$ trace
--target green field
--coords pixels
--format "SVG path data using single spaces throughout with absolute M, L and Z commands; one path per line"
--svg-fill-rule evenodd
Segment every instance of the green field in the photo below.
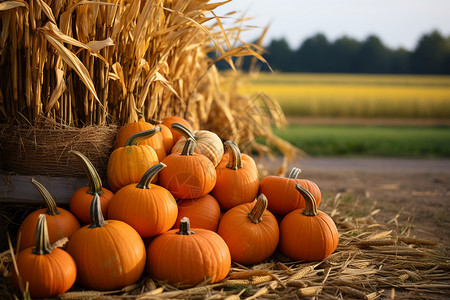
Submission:
M 312 156 L 355 156 L 378 157 L 398 157 L 421 158 L 435 158 L 450 157 L 450 127 L 446 126 L 375 126 L 353 125 L 290 125 L 285 129 L 279 130 L 275 130 L 275 134 L 290 142 Z

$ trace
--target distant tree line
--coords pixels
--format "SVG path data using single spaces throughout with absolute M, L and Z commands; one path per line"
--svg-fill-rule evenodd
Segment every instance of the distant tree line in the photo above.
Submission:
M 374 35 L 370 35 L 363 41 L 359 41 L 353 38 L 344 36 L 332 42 L 328 40 L 324 34 L 319 33 L 304 40 L 298 49 L 292 50 L 284 38 L 272 40 L 265 48 L 266 52 L 263 56 L 274 71 L 285 72 L 355 73 L 406 74 L 450 74 L 450 37 L 445 37 L 437 30 L 421 36 L 415 48 L 410 51 L 402 48 L 392 49 L 383 44 L 380 38 Z M 243 64 L 243 69 L 248 69 L 251 59 L 247 58 Z M 268 71 L 268 67 L 260 63 L 261 70 Z M 218 64 L 218 68 L 225 68 L 224 64 Z

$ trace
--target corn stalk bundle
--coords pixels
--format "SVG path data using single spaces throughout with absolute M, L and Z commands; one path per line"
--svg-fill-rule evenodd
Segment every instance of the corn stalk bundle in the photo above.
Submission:
M 224 75 L 218 72 L 214 64 L 219 60 L 226 60 L 236 70 L 233 58 L 247 56 L 264 61 L 261 55 L 263 49 L 257 44 L 250 44 L 240 41 L 239 34 L 242 28 L 237 25 L 228 29 L 224 28 L 220 18 L 214 14 L 214 9 L 229 2 L 211 3 L 207 0 L 135 0 L 131 1 L 115 0 L 78 1 L 70 0 L 7 0 L 0 4 L 0 123 L 5 123 L 12 118 L 17 123 L 40 127 L 38 120 L 43 118 L 65 126 L 79 128 L 90 125 L 121 125 L 136 120 L 138 110 L 148 119 L 160 119 L 171 114 L 185 117 L 197 128 L 205 128 L 216 132 L 224 139 L 233 139 L 237 142 L 256 145 L 254 138 L 261 135 L 280 148 L 285 154 L 293 155 L 293 148 L 271 134 L 271 125 L 283 126 L 286 122 L 283 113 L 275 100 L 265 96 L 237 94 L 232 84 L 224 89 Z M 268 151 L 265 147 L 259 145 L 259 150 Z M 210 53 L 215 53 L 216 60 L 212 59 Z

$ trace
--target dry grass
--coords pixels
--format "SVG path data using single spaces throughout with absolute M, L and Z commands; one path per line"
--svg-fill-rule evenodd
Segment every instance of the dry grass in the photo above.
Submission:
M 141 111 L 148 120 L 173 115 L 185 117 L 197 128 L 208 129 L 218 133 L 224 140 L 232 139 L 238 143 L 264 152 L 269 149 L 256 145 L 255 136 L 263 136 L 277 145 L 289 156 L 295 155 L 295 149 L 271 134 L 271 125 L 281 126 L 285 124 L 284 116 L 277 102 L 264 95 L 238 94 L 232 85 L 229 89 L 222 89 L 223 75 L 218 72 L 209 54 L 214 51 L 220 59 L 228 62 L 233 70 L 238 70 L 239 57 L 250 56 L 264 61 L 261 55 L 263 49 L 257 44 L 249 44 L 239 39 L 245 18 L 238 19 L 234 27 L 228 28 L 222 26 L 221 17 L 214 14 L 214 9 L 228 2 L 211 3 L 207 0 L 180 1 L 174 0 L 125 1 L 121 0 L 95 1 L 75 1 L 71 0 L 55 1 L 45 0 L 33 1 L 11 0 L 0 4 L 0 74 L 7 79 L 0 82 L 0 123 L 11 120 L 22 125 L 42 126 L 38 121 L 42 117 L 63 125 L 78 128 L 88 125 L 122 125 L 137 119 L 137 111 Z M 236 82 L 241 75 L 236 71 Z
M 450 258 L 441 254 L 439 245 L 432 241 L 415 238 L 405 229 L 407 224 L 399 224 L 398 217 L 388 222 L 377 222 L 377 211 L 373 211 L 363 217 L 349 217 L 349 215 L 360 215 L 350 211 L 358 208 L 345 202 L 338 196 L 324 199 L 321 209 L 331 215 L 336 222 L 340 236 L 340 240 L 337 251 L 323 261 L 309 263 L 289 260 L 277 252 L 271 258 L 257 265 L 245 266 L 234 263 L 228 276 L 221 282 L 214 284 L 203 283 L 193 288 L 181 288 L 156 281 L 145 275 L 135 284 L 118 291 L 99 292 L 82 290 L 76 287 L 60 297 L 64 299 L 161 299 L 295 299 L 299 297 L 314 297 L 324 299 L 445 299 L 450 291 Z M 9 268 L 11 264 L 10 252 L 3 252 L 0 256 L 0 268 L 3 278 L 0 287 L 0 296 L 11 297 L 12 289 L 8 284 Z

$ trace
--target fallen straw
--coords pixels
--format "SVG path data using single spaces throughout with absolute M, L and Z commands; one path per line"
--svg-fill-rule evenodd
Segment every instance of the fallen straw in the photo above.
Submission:
M 432 241 L 420 239 L 405 237 L 398 237 L 397 241 L 402 242 L 408 244 L 422 245 L 435 246 L 439 244 L 437 243 Z
M 288 281 L 300 279 L 301 278 L 312 271 L 319 265 L 322 263 L 320 263 L 306 267 L 303 268 L 298 271 L 293 275 L 288 278 Z
M 262 296 L 266 294 L 271 290 L 275 290 L 278 284 L 278 283 L 274 281 L 275 282 L 271 282 L 267 287 L 264 287 L 260 289 L 253 295 L 244 299 L 248 300 L 252 300 Z
M 322 286 L 314 286 L 312 287 L 307 287 L 298 289 L 298 292 L 299 296 L 303 297 L 307 297 L 316 295 L 320 293 L 322 289 Z

